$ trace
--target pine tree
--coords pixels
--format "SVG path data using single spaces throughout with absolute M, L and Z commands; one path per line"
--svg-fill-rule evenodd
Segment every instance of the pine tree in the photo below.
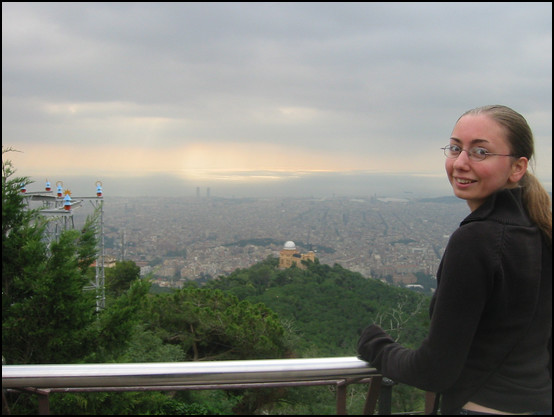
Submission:
M 8 364 L 39 363 L 68 363 L 81 360 L 93 347 L 93 323 L 95 319 L 95 293 L 84 289 L 88 282 L 86 272 L 95 255 L 96 240 L 92 217 L 88 219 L 83 230 L 68 230 L 63 232 L 58 240 L 48 245 L 44 237 L 46 221 L 37 210 L 28 210 L 20 192 L 21 184 L 30 184 L 28 177 L 16 177 L 11 161 L 4 161 L 4 154 L 12 150 L 3 148 L 2 176 L 2 348 L 4 356 Z

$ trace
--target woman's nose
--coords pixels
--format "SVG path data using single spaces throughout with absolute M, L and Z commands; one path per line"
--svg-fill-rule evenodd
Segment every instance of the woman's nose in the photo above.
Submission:
M 468 166 L 470 160 L 469 156 L 469 152 L 466 150 L 462 150 L 455 160 L 453 165 L 457 168 L 463 168 Z

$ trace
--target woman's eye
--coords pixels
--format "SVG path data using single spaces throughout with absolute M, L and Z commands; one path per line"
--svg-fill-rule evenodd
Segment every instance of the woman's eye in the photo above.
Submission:
M 482 148 L 473 148 L 472 150 L 472 154 L 473 153 L 480 156 L 485 156 L 489 153 L 488 152 L 486 149 Z

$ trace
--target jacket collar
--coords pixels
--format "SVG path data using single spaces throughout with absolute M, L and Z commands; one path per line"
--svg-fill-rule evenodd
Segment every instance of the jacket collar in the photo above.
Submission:
M 475 221 L 481 221 L 486 219 L 496 221 L 505 224 L 528 226 L 532 225 L 523 206 L 522 199 L 522 188 L 518 188 L 504 189 L 500 190 L 493 194 L 479 207 L 471 213 L 462 221 L 460 225 Z

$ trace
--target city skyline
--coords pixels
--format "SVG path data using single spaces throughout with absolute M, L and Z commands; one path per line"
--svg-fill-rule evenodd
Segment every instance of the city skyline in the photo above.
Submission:
M 407 279 L 413 279 L 413 273 L 419 271 L 434 275 L 450 233 L 456 229 L 460 221 L 469 213 L 469 209 L 462 201 L 455 198 L 420 200 L 367 198 L 363 199 L 340 198 L 320 199 L 253 199 L 163 198 L 155 199 L 106 197 L 104 215 L 106 254 L 114 259 L 138 262 L 144 268 L 143 273 L 153 272 L 157 278 L 194 280 L 207 276 L 215 277 L 248 267 L 270 256 L 279 257 L 282 249 L 292 240 L 301 254 L 313 250 L 319 262 L 330 265 L 336 263 L 367 276 L 403 275 Z M 157 213 L 153 221 L 152 212 Z

